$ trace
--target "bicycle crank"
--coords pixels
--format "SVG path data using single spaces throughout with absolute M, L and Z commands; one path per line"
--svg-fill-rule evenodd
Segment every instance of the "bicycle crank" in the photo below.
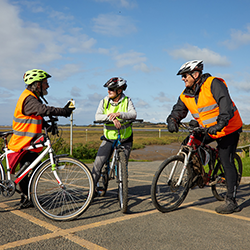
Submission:
M 16 185 L 15 185 L 14 181 L 10 180 L 5 180 L 7 181 L 2 181 L 1 187 L 2 193 L 3 196 L 6 197 L 10 197 L 14 195 L 16 189 Z

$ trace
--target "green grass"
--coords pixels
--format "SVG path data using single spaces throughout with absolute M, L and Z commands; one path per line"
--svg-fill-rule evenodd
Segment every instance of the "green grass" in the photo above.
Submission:
M 250 157 L 244 157 L 246 158 L 241 158 L 243 166 L 243 172 L 242 176 L 250 176 Z

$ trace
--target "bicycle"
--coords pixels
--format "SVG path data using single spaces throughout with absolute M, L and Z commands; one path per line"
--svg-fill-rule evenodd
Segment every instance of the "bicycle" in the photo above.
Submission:
M 55 117 L 50 117 L 48 123 L 52 123 L 48 129 L 45 129 L 45 134 L 40 134 L 37 139 L 31 142 L 31 145 L 25 148 L 20 152 L 15 152 L 8 149 L 7 137 L 13 133 L 13 131 L 0 132 L 0 137 L 2 137 L 4 141 L 3 153 L 0 156 L 0 192 L 5 197 L 11 197 L 16 191 L 20 193 L 22 192 L 15 187 L 25 176 L 30 175 L 30 178 L 28 186 L 28 199 L 32 201 L 35 207 L 45 216 L 53 220 L 62 221 L 71 220 L 81 215 L 89 206 L 93 197 L 94 189 L 94 185 L 92 175 L 89 169 L 85 164 L 78 160 L 70 157 L 66 154 L 62 155 L 56 155 L 53 151 L 50 138 L 48 134 L 48 130 L 52 130 L 52 134 L 59 136 L 58 128 L 56 122 L 59 120 Z M 23 155 L 30 150 L 43 147 L 44 149 L 33 162 L 26 164 L 15 174 L 15 170 Z M 6 175 L 3 163 L 4 159 L 6 162 L 6 167 L 7 173 Z M 49 155 L 48 159 L 44 160 L 45 155 Z
M 201 127 L 197 124 L 195 127 L 186 125 L 184 123 L 180 123 L 181 126 L 189 131 L 188 141 L 184 140 L 177 155 L 171 156 L 162 163 L 156 172 L 153 179 L 151 189 L 151 198 L 154 205 L 160 212 L 168 212 L 177 209 L 182 203 L 186 197 L 190 189 L 194 188 L 196 186 L 202 188 L 207 185 L 211 187 L 213 195 L 217 200 L 222 201 L 224 200 L 226 194 L 227 188 L 224 171 L 219 158 L 218 149 L 204 143 L 205 133 L 207 133 L 207 129 Z M 234 154 L 234 161 L 238 174 L 238 186 L 240 182 L 242 174 L 242 162 L 238 154 Z M 208 171 L 204 168 L 207 164 Z
M 104 165 L 101 170 L 101 175 L 98 183 L 97 184 L 97 188 L 98 192 L 101 197 L 105 196 L 108 186 L 109 180 L 115 179 L 118 184 L 118 198 L 120 210 L 124 213 L 128 212 L 127 211 L 128 203 L 128 175 L 127 162 L 125 154 L 125 148 L 121 144 L 121 138 L 120 129 L 126 128 L 126 124 L 125 126 L 118 129 L 118 135 L 116 140 L 112 141 L 112 152 L 107 161 Z M 135 119 L 131 120 L 125 120 L 121 122 L 131 123 L 136 122 L 143 122 L 143 119 Z M 95 121 L 93 122 L 96 123 L 111 124 L 111 122 Z M 109 141 L 103 136 L 99 139 Z

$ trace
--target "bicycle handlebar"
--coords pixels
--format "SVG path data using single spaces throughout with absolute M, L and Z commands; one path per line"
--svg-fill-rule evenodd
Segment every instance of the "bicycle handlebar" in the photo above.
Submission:
M 143 121 L 143 119 L 131 119 L 127 120 L 121 120 L 120 122 L 124 123 L 125 122 L 129 122 L 133 123 L 134 122 L 138 122 L 142 123 Z M 95 124 L 99 123 L 100 124 L 109 124 L 110 122 L 110 124 L 114 122 L 110 121 L 102 121 L 98 120 L 93 122 Z
M 186 129 L 191 133 L 197 133 L 206 134 L 207 132 L 207 128 L 201 127 L 202 126 L 193 127 L 189 125 L 187 125 L 183 123 L 180 122 L 180 126 L 181 126 Z

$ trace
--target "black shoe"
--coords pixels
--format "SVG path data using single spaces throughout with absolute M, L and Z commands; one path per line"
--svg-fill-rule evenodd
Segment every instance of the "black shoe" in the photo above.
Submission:
M 230 214 L 234 212 L 238 212 L 241 211 L 241 210 L 236 201 L 231 199 L 226 199 L 224 204 L 221 205 L 214 210 L 218 213 L 225 214 Z
M 94 190 L 93 196 L 92 199 L 93 202 L 94 198 L 98 197 L 99 195 L 98 191 Z
M 34 207 L 34 206 L 31 200 L 29 200 L 26 196 L 22 195 L 21 196 L 20 207 L 21 209 L 30 207 Z

